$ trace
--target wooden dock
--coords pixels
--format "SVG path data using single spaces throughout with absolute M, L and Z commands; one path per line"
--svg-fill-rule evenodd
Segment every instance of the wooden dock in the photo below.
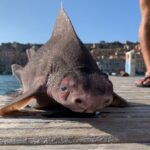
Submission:
M 102 110 L 100 114 L 88 116 L 70 116 L 58 117 L 53 115 L 47 114 L 44 112 L 31 113 L 32 115 L 14 117 L 12 118 L 0 118 L 0 150 L 24 150 L 28 149 L 33 150 L 39 150 L 43 149 L 46 150 L 65 149 L 73 150 L 77 149 L 88 150 L 141 150 L 150 150 L 150 88 L 138 88 L 133 84 L 139 77 L 110 77 L 113 82 L 115 91 L 123 97 L 130 103 L 130 107 L 126 108 L 106 108 Z M 4 105 L 6 102 L 10 101 L 11 97 L 1 97 L 0 106 Z

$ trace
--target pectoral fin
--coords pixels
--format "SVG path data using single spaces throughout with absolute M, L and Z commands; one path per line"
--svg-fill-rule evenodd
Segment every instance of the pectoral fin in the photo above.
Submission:
M 21 109 L 25 107 L 30 103 L 31 103 L 32 99 L 33 101 L 32 97 L 27 97 L 29 98 L 23 99 L 18 101 L 7 105 L 0 109 L 0 116 L 3 116 L 8 115 L 15 111 L 19 111 Z
M 11 102 L 13 103 L 8 104 L 5 106 L 1 108 L 0 109 L 0 116 L 2 116 L 10 114 L 15 111 L 17 111 L 25 107 L 30 103 L 33 102 L 31 101 L 36 99 L 34 98 L 33 98 L 35 94 L 38 90 L 40 88 L 36 88 L 38 89 L 31 90 L 23 94 L 15 99 L 15 101 Z
M 129 105 L 126 100 L 114 92 L 113 95 L 113 101 L 110 106 L 115 107 L 125 107 L 129 106 Z

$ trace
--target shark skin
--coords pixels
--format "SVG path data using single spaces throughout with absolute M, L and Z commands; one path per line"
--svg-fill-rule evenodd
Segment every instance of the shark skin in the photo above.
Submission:
M 63 106 L 69 109 L 74 112 L 85 113 L 92 113 L 103 108 L 112 105 L 118 107 L 123 107 L 128 106 L 128 103 L 121 97 L 114 92 L 112 82 L 109 80 L 108 76 L 99 69 L 95 61 L 91 55 L 89 51 L 82 42 L 77 35 L 72 24 L 63 7 L 61 7 L 59 14 L 56 20 L 52 34 L 49 40 L 40 48 L 35 52 L 33 49 L 27 50 L 28 62 L 24 67 L 14 64 L 12 66 L 12 71 L 19 81 L 22 86 L 23 94 L 19 96 L 10 103 L 0 109 L 0 115 L 3 116 L 7 114 L 11 114 L 13 111 L 18 111 L 25 107 L 29 105 L 35 108 L 42 109 L 46 107 L 50 106 L 55 103 Z

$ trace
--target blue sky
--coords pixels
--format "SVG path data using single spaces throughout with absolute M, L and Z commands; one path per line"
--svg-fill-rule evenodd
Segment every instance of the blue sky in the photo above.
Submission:
M 73 24 L 78 35 L 83 42 L 98 42 L 104 40 L 109 42 L 114 41 L 118 41 L 125 42 L 126 40 L 133 41 L 138 41 L 138 30 L 140 22 L 140 13 L 138 0 L 63 0 L 63 5 L 69 16 Z M 58 14 L 60 7 L 61 0 L 0 0 L 0 43 L 5 42 L 10 42 L 33 43 L 45 43 L 49 38 L 52 32 L 56 17 Z

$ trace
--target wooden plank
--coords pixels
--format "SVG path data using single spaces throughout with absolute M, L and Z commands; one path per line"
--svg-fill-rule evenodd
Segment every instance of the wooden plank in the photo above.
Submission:
M 80 145 L 82 144 L 74 145 L 43 145 L 37 146 L 33 145 L 29 146 L 28 145 L 20 146 L 0 146 L 0 149 L 3 150 L 43 150 L 41 149 L 46 150 L 60 150 L 58 149 L 63 150 L 149 150 L 150 146 L 150 144 L 148 143 L 141 143 L 143 144 L 137 143 L 129 143 L 127 144 L 86 144 L 86 145 L 84 144 Z
M 30 145 L 69 144 L 103 144 L 101 145 L 83 145 L 73 145 L 77 147 L 70 146 L 70 148 L 78 148 L 85 146 L 85 149 L 89 148 L 94 149 L 99 149 L 100 147 L 103 149 L 107 148 L 108 149 L 114 148 L 119 149 L 128 149 L 128 145 L 135 149 L 142 149 L 147 148 L 148 144 L 141 144 L 139 145 L 135 144 L 131 145 L 126 143 L 136 143 L 134 142 L 150 143 L 150 99 L 149 88 L 139 88 L 135 87 L 134 82 L 137 78 L 128 77 L 124 78 L 120 77 L 110 77 L 114 84 L 114 88 L 120 95 L 124 97 L 130 102 L 131 106 L 127 108 L 106 108 L 102 110 L 99 116 L 95 116 L 88 118 L 83 117 L 81 118 L 73 118 L 69 117 L 63 118 L 55 118 L 51 116 L 51 112 L 44 112 L 38 111 L 35 113 L 29 113 L 27 117 L 25 115 L 14 118 L 0 118 L 0 145 L 17 145 L 15 144 L 23 145 Z M 13 100 L 9 97 L 0 96 L 0 104 L 1 106 L 8 102 Z M 111 143 L 123 143 L 125 144 L 109 144 Z M 35 148 L 34 146 L 29 148 Z M 19 148 L 24 148 L 23 146 Z M 62 146 L 62 148 L 66 148 Z M 55 147 L 52 148 L 55 149 Z
M 135 142 L 150 142 L 150 122 L 149 118 L 144 119 L 137 118 L 133 119 L 108 118 L 110 119 L 104 118 L 80 118 L 82 119 L 76 118 L 73 119 L 65 118 L 61 120 L 45 120 L 48 122 L 33 123 L 33 119 L 30 124 L 30 122 L 21 124 L 21 119 L 19 123 L 8 124 L 1 125 L 0 132 L 0 145 L 9 145 L 22 144 L 20 145 L 29 144 L 37 145 L 44 144 L 83 144 L 106 143 L 125 143 L 130 142 L 128 143 Z M 6 127 L 10 125 L 9 129 Z

